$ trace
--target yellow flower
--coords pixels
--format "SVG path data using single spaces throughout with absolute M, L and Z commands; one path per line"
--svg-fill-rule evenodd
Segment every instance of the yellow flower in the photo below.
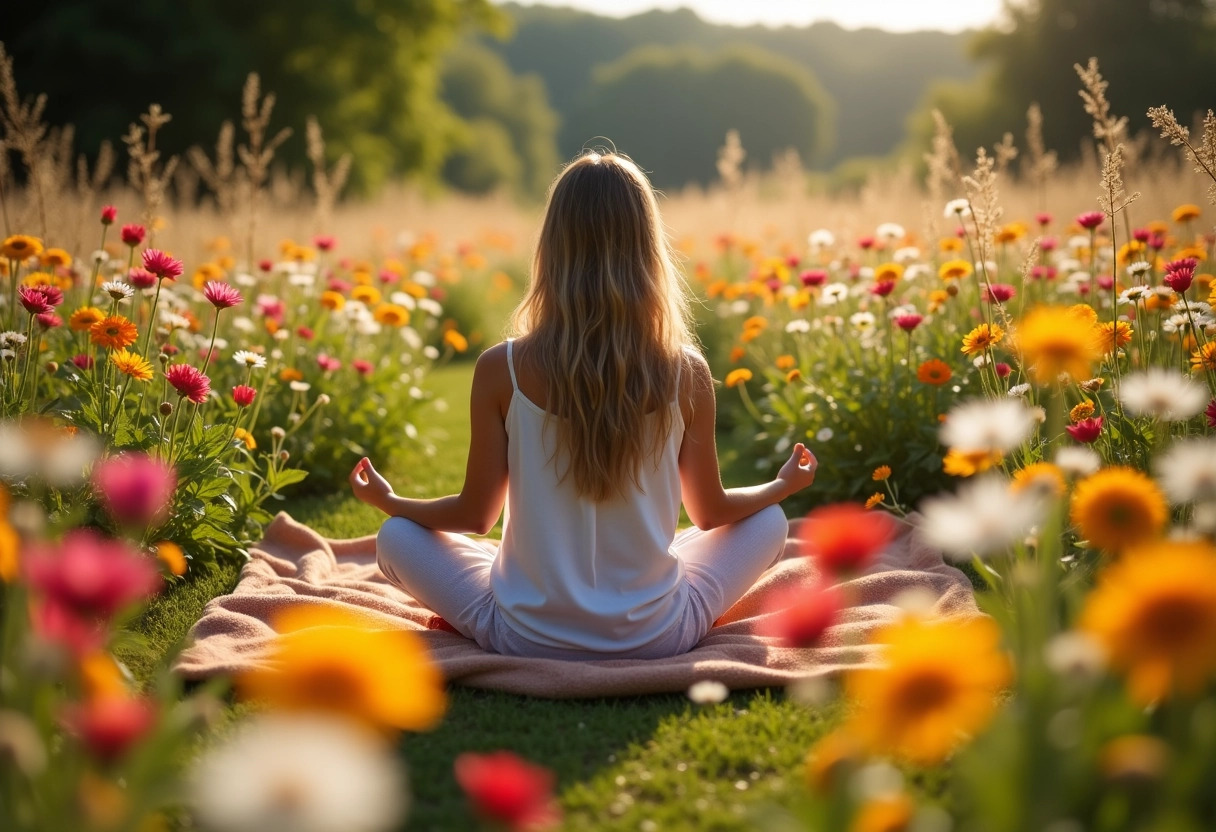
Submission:
M 207 281 L 221 281 L 225 274 L 222 269 L 216 263 L 204 263 L 199 266 L 192 276 L 192 284 L 194 288 L 201 291 Z
M 901 793 L 869 798 L 860 808 L 849 827 L 849 832 L 908 832 L 912 827 L 912 823 L 915 812 L 915 804 L 907 795 Z
M 105 318 L 105 313 L 99 308 L 86 306 L 79 309 L 72 313 L 69 319 L 69 327 L 74 331 L 84 331 L 89 329 L 96 323 Z
M 93 344 L 107 349 L 120 350 L 124 349 L 136 341 L 138 334 L 136 326 L 129 320 L 122 315 L 107 317 L 95 323 L 90 327 L 90 339 Z
M 411 281 L 405 281 L 401 287 L 402 290 L 416 299 L 424 299 L 427 295 L 427 289 L 421 285 Z
M 874 470 L 872 474 L 872 481 L 886 481 L 891 475 L 892 471 L 890 467 L 886 465 L 881 465 Z
M 880 492 L 875 492 L 865 501 L 864 508 L 867 510 L 871 510 L 881 504 L 884 499 L 884 495 Z
M 944 262 L 939 269 L 939 277 L 944 280 L 953 280 L 965 278 L 969 276 L 973 273 L 973 267 L 968 261 L 957 259 Z
M 848 731 L 838 728 L 818 740 L 808 753 L 804 762 L 804 775 L 809 785 L 815 790 L 825 795 L 840 784 L 842 770 L 860 759 L 862 750 L 856 737 Z
M 1210 341 L 1192 352 L 1190 360 L 1192 371 L 1197 372 L 1208 370 L 1216 371 L 1216 341 Z
M 328 290 L 322 293 L 320 297 L 320 303 L 323 307 L 333 311 L 339 311 L 345 306 L 345 297 L 337 291 Z
M 1001 342 L 1004 336 L 1004 330 L 997 324 L 980 324 L 968 333 L 963 340 L 962 353 L 972 355 L 984 352 Z
M 1142 259 L 1146 252 L 1146 244 L 1134 239 L 1119 247 L 1117 258 L 1119 263 L 1126 263 L 1135 260 Z
M 985 727 L 996 709 L 996 696 L 1012 679 L 1012 664 L 1000 648 L 1000 629 L 990 617 L 928 621 L 910 617 L 876 631 L 873 642 L 884 646 L 884 667 L 853 670 L 845 678 L 845 690 L 857 706 L 848 727 L 870 751 L 927 766 L 942 762 L 962 740 Z
M 787 383 L 792 383 L 802 378 L 802 372 L 798 369 L 793 369 L 788 372 L 785 377 Z
M 302 372 L 297 369 L 288 367 L 281 370 L 279 374 L 280 380 L 284 382 L 298 381 L 302 380 L 303 376 Z
M 929 313 L 937 312 L 949 300 L 950 294 L 944 290 L 931 290 L 928 297 L 929 301 Z
M 1128 676 L 1129 693 L 1137 701 L 1146 705 L 1177 693 L 1185 695 L 1200 693 L 1216 671 L 1216 548 L 1209 542 L 1160 541 L 1131 549 L 1100 573 L 1096 588 L 1087 596 L 1079 625 L 1105 648 L 1110 665 Z
M 1068 373 L 1074 380 L 1089 378 L 1092 364 L 1102 358 L 1101 342 L 1092 323 L 1088 322 L 1083 311 L 1050 306 L 1033 309 L 1019 324 L 1016 336 L 1016 348 L 1021 354 L 1024 362 L 1033 373 L 1034 382 L 1042 385 L 1054 382 L 1061 373 Z
M 18 234 L 6 237 L 0 245 L 0 255 L 10 260 L 23 261 L 39 254 L 43 251 L 43 245 L 40 239 L 31 236 Z
M 1192 204 L 1183 204 L 1176 207 L 1172 213 L 1172 220 L 1177 223 L 1184 223 L 1201 217 L 1201 209 L 1198 205 Z
M 1072 523 L 1077 526 L 1081 535 L 1092 547 L 1115 551 L 1157 537 L 1166 524 L 1169 514 L 1168 505 L 1164 495 L 1153 479 L 1131 467 L 1110 466 L 1082 480 L 1077 486 L 1072 497 L 1070 514 Z
M 237 428 L 234 433 L 234 439 L 242 441 L 245 445 L 246 449 L 251 451 L 257 449 L 257 443 L 252 433 L 243 428 Z
M 939 250 L 944 253 L 954 253 L 961 252 L 964 244 L 962 239 L 955 237 L 947 237 L 939 240 Z
M 171 541 L 163 540 L 155 544 L 155 553 L 158 559 L 162 561 L 173 575 L 180 576 L 186 573 L 188 566 L 187 560 L 180 546 Z
M 1018 222 L 1014 222 L 1003 226 L 994 233 L 994 238 L 995 242 L 1002 244 L 1014 242 L 1023 237 L 1027 233 L 1027 228 L 1024 223 Z
M 98 651 L 83 655 L 79 660 L 78 668 L 81 684 L 87 699 L 91 700 L 124 698 L 130 695 L 130 690 L 117 663 L 108 652 Z
M 1074 423 L 1079 422 L 1091 417 L 1095 411 L 1094 405 L 1088 401 L 1083 401 L 1072 408 L 1069 414 L 1070 422 Z
M 878 266 L 874 271 L 873 278 L 875 282 L 890 281 L 897 281 L 904 275 L 904 267 L 898 263 L 890 262 Z
M 381 292 L 373 286 L 367 285 L 357 285 L 351 291 L 351 299 L 359 301 L 370 307 L 378 303 L 381 299 Z
M 724 381 L 726 388 L 731 388 L 744 383 L 752 379 L 753 375 L 750 369 L 744 368 L 738 368 L 728 373 Z
M 943 471 L 949 475 L 967 477 L 986 471 L 995 465 L 1000 464 L 1003 458 L 1002 453 L 983 450 L 966 452 L 950 449 L 943 460 Z
M 793 355 L 786 354 L 777 357 L 775 361 L 775 366 L 780 370 L 787 371 L 795 367 L 797 362 L 796 359 Z
M 41 256 L 40 263 L 44 266 L 53 268 L 58 267 L 67 267 L 71 265 L 72 261 L 71 255 L 66 251 L 60 248 L 51 248 L 45 250 Z
M 153 376 L 153 369 L 147 361 L 137 354 L 130 352 L 125 348 L 111 353 L 110 362 L 122 373 L 135 380 L 142 381 L 150 381 Z
M 745 351 L 743 347 L 736 345 L 730 350 L 729 359 L 731 363 L 736 363 L 744 357 Z
M 469 345 L 466 337 L 454 329 L 449 329 L 443 333 L 443 343 L 457 352 L 463 353 L 467 350 Z
M 442 716 L 446 706 L 443 677 L 428 656 L 418 635 L 403 629 L 373 629 L 366 620 L 355 615 L 301 604 L 281 612 L 273 622 L 278 632 L 266 664 L 237 676 L 237 686 L 243 697 L 264 702 L 273 708 L 292 711 L 334 711 L 379 728 L 413 730 L 432 729 Z
M 1131 341 L 1134 331 L 1129 323 L 1124 321 L 1101 322 L 1098 326 L 1098 334 L 1104 353 L 1109 354 L 1114 352 Z
M 406 326 L 410 320 L 410 312 L 404 307 L 398 304 L 384 303 L 378 305 L 373 311 L 373 318 L 378 322 L 384 325 L 396 327 Z
M 1091 324 L 1096 324 L 1098 318 L 1096 310 L 1088 304 L 1082 303 L 1078 303 L 1067 307 L 1067 312 L 1076 319 Z
M 768 320 L 763 316 L 758 315 L 750 317 L 743 322 L 743 330 L 745 331 L 753 329 L 762 330 L 766 328 L 768 324 Z
M 1013 474 L 1010 486 L 1011 491 L 1017 492 L 1029 489 L 1034 489 L 1053 496 L 1062 496 L 1066 490 L 1066 482 L 1060 468 L 1052 463 L 1037 462 L 1026 466 Z
M 6 583 L 13 583 L 20 576 L 20 539 L 16 531 L 8 522 L 9 512 L 9 495 L 6 488 L 0 483 L 0 579 Z

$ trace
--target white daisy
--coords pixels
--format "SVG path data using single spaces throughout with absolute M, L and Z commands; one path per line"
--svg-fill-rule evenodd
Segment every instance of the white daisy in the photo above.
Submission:
M 792 334 L 797 333 L 805 333 L 810 331 L 811 326 L 805 319 L 797 318 L 788 322 L 785 327 L 785 331 Z
M 1120 293 L 1118 300 L 1119 304 L 1135 304 L 1145 300 L 1151 292 L 1150 287 L 1144 286 L 1133 286 Z
M 723 702 L 729 696 L 729 688 L 721 682 L 710 680 L 703 680 L 693 684 L 687 691 L 688 698 L 695 704 L 715 704 Z
M 1151 368 L 1125 377 L 1119 391 L 1119 397 L 1126 411 L 1136 416 L 1150 416 L 1168 421 L 1183 421 L 1199 413 L 1207 403 L 1207 391 L 1178 372 L 1159 368 Z
M 944 211 L 944 217 L 948 219 L 964 219 L 971 216 L 971 207 L 968 199 L 962 198 L 949 201 L 946 205 Z
M 849 320 L 852 327 L 861 332 L 868 332 L 874 328 L 876 320 L 874 314 L 867 312 L 857 312 L 852 315 Z
M 247 273 L 242 272 L 235 275 L 232 282 L 244 287 L 255 287 L 258 283 L 257 278 Z
M 821 228 L 812 232 L 808 235 L 808 244 L 811 249 L 818 250 L 831 247 L 835 245 L 836 240 L 834 235 L 830 230 Z
M 233 360 L 237 363 L 244 366 L 255 369 L 262 369 L 266 367 L 266 359 L 263 355 L 247 350 L 237 350 L 233 356 Z
M 1031 385 L 1027 382 L 1012 386 L 1008 391 L 1008 396 L 1013 397 L 1024 397 L 1029 392 Z
M 893 242 L 901 240 L 906 236 L 906 232 L 903 226 L 892 222 L 887 222 L 879 225 L 876 231 L 876 237 L 887 242 Z
M 1063 446 L 1057 451 L 1054 461 L 1064 474 L 1076 478 L 1085 477 L 1097 472 L 1101 466 L 1101 458 L 1089 448 L 1077 445 Z
M 391 302 L 402 306 L 411 311 L 416 308 L 416 299 L 408 293 L 400 291 L 396 291 L 391 294 L 389 298 Z
M 429 272 L 424 270 L 420 270 L 413 273 L 410 280 L 419 285 L 425 287 L 432 287 L 436 285 L 437 281 L 435 276 Z
M 940 437 L 943 444 L 952 449 L 963 452 L 994 452 L 1007 453 L 1022 444 L 1030 434 L 1037 422 L 1034 412 L 1015 399 L 973 400 L 956 406 L 948 413 L 940 431 Z
M 131 298 L 135 291 L 133 286 L 118 280 L 110 280 L 102 283 L 100 288 L 112 298 L 116 300 L 126 300 Z
M 1144 261 L 1137 261 L 1130 264 L 1125 268 L 1128 275 L 1134 278 L 1141 278 L 1153 271 L 1153 267 L 1151 263 Z
M 162 309 L 161 313 L 162 323 L 171 330 L 178 329 L 188 329 L 190 326 L 190 320 L 184 316 L 166 309 Z
M 1017 541 L 1022 540 L 1042 516 L 1043 501 L 1029 489 L 1013 492 L 1004 477 L 992 475 L 969 480 L 953 495 L 940 495 L 924 499 L 921 508 L 924 519 L 919 531 L 926 541 L 953 558 L 962 559 L 1002 552 Z
M 5 346 L 9 347 L 20 346 L 26 343 L 27 337 L 23 332 L 11 331 L 0 332 L 0 346 Z
M 288 283 L 292 286 L 300 288 L 309 288 L 315 285 L 315 275 L 304 273 L 292 273 L 288 279 Z
M 1171 502 L 1178 504 L 1203 501 L 1216 501 L 1216 438 L 1192 438 L 1177 442 L 1166 452 L 1155 460 L 1158 479 Z
M 204 829 L 226 832 L 385 832 L 399 827 L 406 815 L 408 789 L 402 764 L 377 737 L 332 717 L 264 715 L 247 722 L 225 743 L 209 750 L 195 766 L 190 779 L 191 801 L 196 819 Z
M 906 269 L 904 276 L 904 281 L 911 281 L 932 274 L 933 270 L 929 265 L 922 263 L 914 263 Z
M 311 389 L 311 385 L 309 383 L 301 381 L 291 381 L 289 384 L 290 389 L 295 392 L 306 392 Z
M 249 318 L 245 316 L 235 316 L 229 320 L 233 328 L 243 333 L 248 334 L 256 331 L 256 324 Z
M 920 259 L 920 249 L 914 246 L 907 246 L 896 250 L 893 254 L 893 260 L 897 263 L 906 265 Z
M 14 350 L 8 348 L 0 349 L 0 360 L 11 361 L 15 359 L 17 354 Z
M 418 309 L 433 316 L 438 316 L 442 314 L 442 306 L 435 299 L 429 298 L 423 298 L 418 300 L 417 305 Z
M 834 282 L 824 286 L 820 296 L 819 302 L 821 306 L 830 306 L 847 298 L 849 293 L 849 288 L 846 284 L 839 282 Z

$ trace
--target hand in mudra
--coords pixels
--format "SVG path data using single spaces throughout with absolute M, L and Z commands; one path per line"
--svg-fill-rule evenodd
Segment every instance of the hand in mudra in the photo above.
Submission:
M 796 443 L 789 458 L 778 473 L 777 478 L 787 483 L 790 495 L 809 486 L 813 483 L 818 463 L 816 458 L 803 443 Z
M 384 506 L 388 499 L 394 494 L 391 484 L 378 472 L 374 468 L 369 459 L 363 458 L 356 464 L 349 477 L 349 481 L 355 497 L 361 501 L 384 511 Z

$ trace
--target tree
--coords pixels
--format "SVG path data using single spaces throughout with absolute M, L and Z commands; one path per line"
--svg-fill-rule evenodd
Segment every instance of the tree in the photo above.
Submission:
M 716 178 L 717 151 L 728 131 L 735 128 L 751 159 L 765 161 L 791 147 L 812 164 L 829 150 L 833 133 L 834 104 L 808 70 L 790 61 L 749 48 L 733 48 L 712 55 L 694 48 L 643 47 L 596 71 L 592 85 L 563 128 L 562 146 L 603 143 L 605 137 L 651 172 L 654 183 L 661 187 L 682 186 L 690 182 L 709 183 Z

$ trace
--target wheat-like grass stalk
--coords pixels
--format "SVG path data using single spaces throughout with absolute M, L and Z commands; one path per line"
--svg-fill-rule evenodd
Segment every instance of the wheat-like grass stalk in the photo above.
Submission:
M 266 135 L 275 101 L 273 92 L 262 96 L 260 90 L 260 80 L 257 73 L 250 73 L 246 80 L 242 97 L 242 124 L 247 136 L 247 143 L 238 146 L 237 154 L 244 169 L 248 203 L 248 218 L 246 244 L 247 264 L 253 264 L 260 198 L 267 179 L 270 164 L 278 147 L 292 134 L 290 128 L 283 128 L 267 142 Z
M 1110 111 L 1110 105 L 1105 94 L 1109 84 L 1101 75 L 1097 58 L 1092 56 L 1085 67 L 1074 63 L 1074 68 L 1081 80 L 1083 88 L 1078 92 L 1084 103 L 1085 112 L 1093 118 L 1093 134 L 1103 149 L 1101 153 L 1103 188 L 1108 204 L 1113 205 L 1117 202 L 1115 194 L 1107 187 L 1108 165 L 1114 163 L 1120 166 L 1115 175 L 1121 187 L 1124 166 L 1127 158 L 1127 117 L 1113 117 Z M 1126 233 L 1131 239 L 1131 219 L 1124 209 L 1123 213 Z M 1122 203 L 1122 211 L 1133 199 L 1129 199 Z M 1107 214 L 1112 217 L 1112 235 L 1114 211 Z
M 930 152 L 923 157 L 927 167 L 926 181 L 927 201 L 923 208 L 926 226 L 925 230 L 926 238 L 931 240 L 936 237 L 940 213 L 948 198 L 953 198 L 960 188 L 961 174 L 961 159 L 953 139 L 953 129 L 941 111 L 934 108 L 932 115 L 935 127 Z
M 307 154 L 313 166 L 313 183 L 315 195 L 314 222 L 314 232 L 320 233 L 328 230 L 332 222 L 333 212 L 337 199 L 348 178 L 353 158 L 350 153 L 343 154 L 330 171 L 326 170 L 325 145 L 322 130 L 319 123 L 315 117 L 309 116 L 306 123 Z
M 222 216 L 233 217 L 237 199 L 237 170 L 234 157 L 235 127 L 231 121 L 226 120 L 221 125 L 215 147 L 215 162 L 211 160 L 203 149 L 193 145 L 187 152 L 187 158 L 191 166 L 208 186 L 214 194 L 218 211 Z
M 724 145 L 718 150 L 716 166 L 718 173 L 723 185 L 728 192 L 736 192 L 741 186 L 743 181 L 742 164 L 747 154 L 742 145 L 738 131 L 732 128 L 727 132 Z
M 1153 126 L 1161 131 L 1161 137 L 1169 140 L 1171 145 L 1185 147 L 1185 157 L 1193 163 L 1195 173 L 1205 173 L 1213 182 L 1208 191 L 1209 200 L 1216 205 L 1216 112 L 1209 109 L 1203 121 L 1203 131 L 1198 146 L 1192 144 L 1189 129 L 1180 124 L 1171 110 L 1164 106 L 1150 108 L 1147 113 Z
M 81 233 L 89 214 L 94 206 L 96 195 L 108 182 L 113 173 L 115 164 L 115 155 L 112 143 L 105 139 L 101 144 L 91 173 L 87 158 L 83 153 L 78 155 L 76 162 L 75 193 L 76 212 L 72 228 L 74 235 L 74 245 L 77 250 L 83 245 Z
M 171 115 L 163 111 L 159 104 L 152 104 L 146 113 L 140 116 L 143 126 L 132 123 L 123 139 L 128 149 L 129 159 L 127 178 L 131 187 L 142 196 L 144 204 L 142 218 L 150 234 L 154 236 L 158 225 L 158 211 L 163 203 L 167 185 L 173 175 L 179 160 L 177 156 L 170 157 L 159 171 L 158 166 L 161 154 L 155 147 L 156 137 L 161 127 L 171 120 Z
M 13 68 L 13 62 L 0 41 L 0 123 L 4 128 L 4 147 L 14 149 L 20 154 L 33 190 L 41 235 L 45 240 L 48 231 L 43 169 L 45 162 L 45 143 L 48 127 L 42 120 L 47 100 L 46 94 L 40 94 L 31 101 L 23 104 L 18 93 Z
M 999 175 L 1004 175 L 1008 169 L 1010 164 L 1018 157 L 1019 151 L 1014 142 L 1013 134 L 1007 131 L 1000 142 L 994 146 L 994 153 L 996 172 Z
M 1058 169 L 1058 157 L 1056 151 L 1046 151 L 1042 130 L 1043 119 L 1040 105 L 1036 101 L 1028 108 L 1026 139 L 1027 154 L 1023 159 L 1022 168 L 1023 174 L 1037 191 L 1041 210 L 1046 207 L 1046 199 L 1045 195 L 1047 178 Z

